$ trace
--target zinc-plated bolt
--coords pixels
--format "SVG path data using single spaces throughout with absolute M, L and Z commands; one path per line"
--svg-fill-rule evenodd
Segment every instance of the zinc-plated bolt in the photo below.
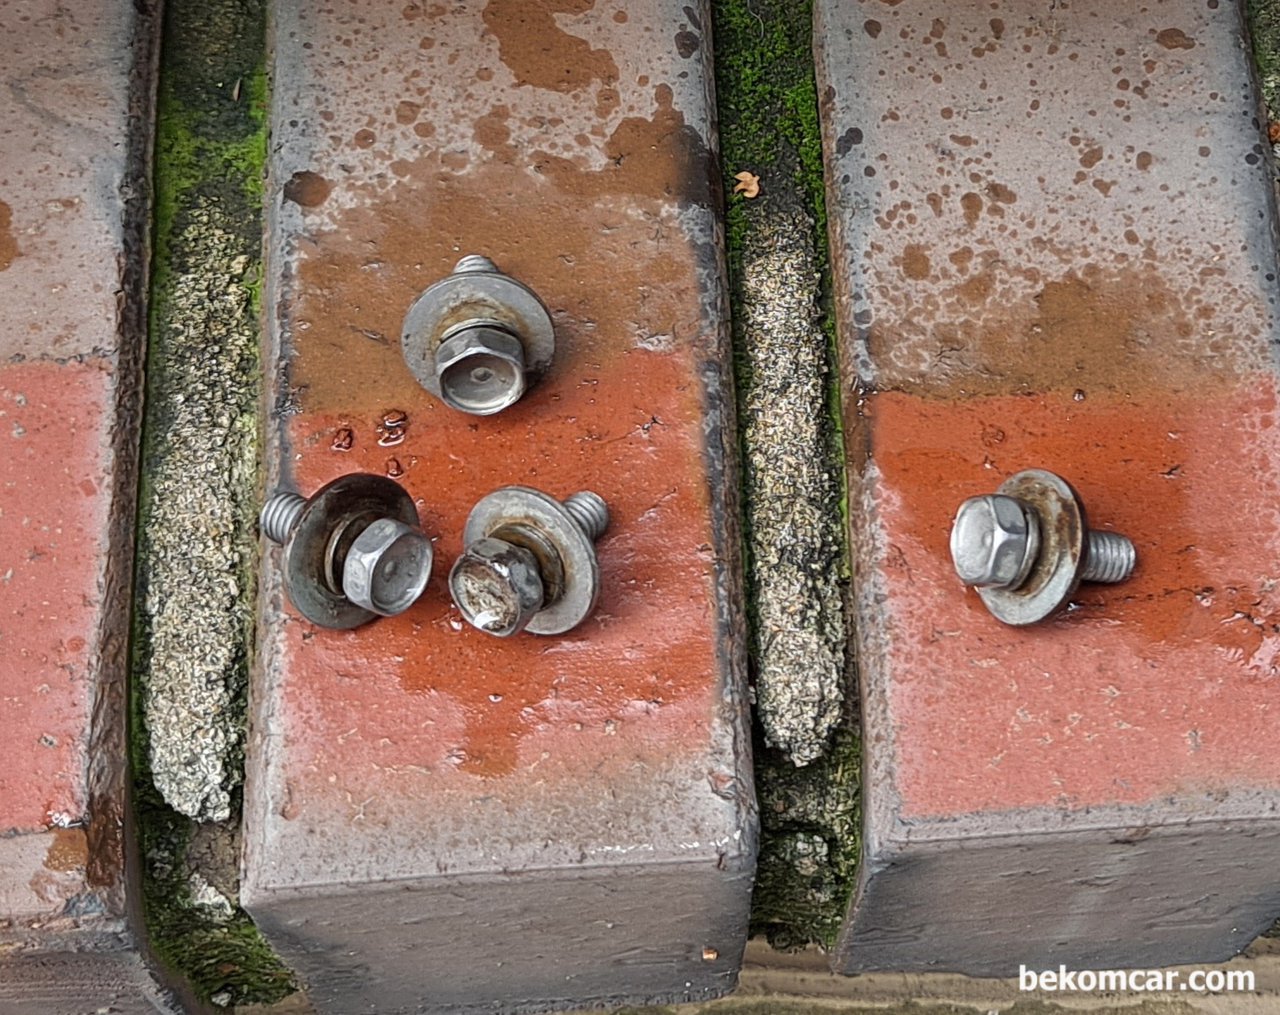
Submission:
M 396 483 L 381 476 L 354 474 L 338 478 L 308 499 L 291 492 L 279 492 L 265 503 L 259 519 L 264 536 L 285 546 L 285 587 L 291 601 L 303 616 L 322 627 L 349 629 L 376 617 L 400 614 L 418 599 L 430 576 L 434 553 L 429 538 L 422 532 L 413 499 Z
M 599 568 L 594 544 L 609 525 L 609 511 L 603 499 L 593 492 L 577 492 L 562 502 L 544 493 L 524 487 L 512 486 L 499 489 L 482 499 L 470 513 L 464 531 L 465 550 L 452 567 L 449 579 L 452 598 L 469 624 L 498 637 L 508 637 L 523 630 L 542 635 L 560 634 L 577 626 L 594 608 L 599 596 Z
M 1129 538 L 1115 533 L 1089 530 L 1081 498 L 1064 479 L 1044 470 L 1027 470 L 1009 478 L 995 494 L 969 498 L 958 508 L 951 534 L 951 553 L 956 572 L 964 583 L 974 587 L 996 618 L 1013 625 L 1026 625 L 1046 618 L 1065 604 L 1081 581 L 1116 583 L 1129 578 L 1136 564 L 1136 550 Z
M 554 330 L 549 312 L 531 289 L 501 272 L 489 258 L 472 253 L 461 258 L 450 275 L 427 288 L 412 305 L 404 321 L 401 342 L 405 361 L 422 386 L 452 407 L 477 416 L 498 413 L 518 401 L 532 382 L 549 368 L 554 354 Z

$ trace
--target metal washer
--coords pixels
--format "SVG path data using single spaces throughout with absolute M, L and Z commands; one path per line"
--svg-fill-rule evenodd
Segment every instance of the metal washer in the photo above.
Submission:
M 359 473 L 339 477 L 323 487 L 310 498 L 294 526 L 284 547 L 284 567 L 286 586 L 293 605 L 307 619 L 320 626 L 344 630 L 356 627 L 379 616 L 351 602 L 345 595 L 334 593 L 325 582 L 326 555 L 330 538 L 336 528 L 360 517 L 392 518 L 414 527 L 419 527 L 419 518 L 412 498 L 400 485 L 385 477 Z
M 598 599 L 600 583 L 599 566 L 593 542 L 558 500 L 542 492 L 522 486 L 508 486 L 495 491 L 477 503 L 468 517 L 464 530 L 464 545 L 469 545 L 499 529 L 513 525 L 527 525 L 542 531 L 554 546 L 564 565 L 564 591 L 558 600 L 537 613 L 524 630 L 541 635 L 561 634 L 575 627 L 591 613 Z
M 408 367 L 420 384 L 439 399 L 442 395 L 436 372 L 436 352 L 446 333 L 456 333 L 458 326 L 467 323 L 476 325 L 497 324 L 517 335 L 523 345 L 525 369 L 530 384 L 549 369 L 554 358 L 555 344 L 554 327 L 548 310 L 533 290 L 517 280 L 499 272 L 463 271 L 442 278 L 427 288 L 411 306 L 403 322 L 401 340 L 402 353 Z
M 1035 565 L 1025 581 L 1016 589 L 978 588 L 977 592 L 996 618 L 1013 626 L 1025 626 L 1044 619 L 1063 606 L 1079 586 L 1085 559 L 1087 521 L 1083 505 L 1077 492 L 1062 478 L 1046 470 L 1032 469 L 1017 473 L 1002 483 L 996 492 L 1016 498 L 1030 505 L 1037 514 L 1040 528 L 1040 550 Z

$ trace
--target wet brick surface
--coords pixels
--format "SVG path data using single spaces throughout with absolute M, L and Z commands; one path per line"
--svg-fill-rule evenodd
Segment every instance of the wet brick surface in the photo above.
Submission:
M 1280 706 L 1278 448 L 1274 344 L 1275 213 L 1238 8 L 1233 4 L 1187 0 L 1132 8 L 1089 2 L 1048 10 L 1035 5 L 818 3 L 819 58 L 851 460 L 861 464 L 851 489 L 866 744 L 867 864 L 836 964 L 843 969 L 928 967 L 1006 973 L 1020 961 L 1152 965 L 1230 954 L 1277 915 L 1280 888 L 1268 869 L 1280 767 L 1268 735 Z M 1003 628 L 953 575 L 946 545 L 957 504 L 1029 466 L 1055 470 L 1080 488 L 1094 526 L 1124 532 L 1138 545 L 1138 572 L 1124 585 L 1083 587 L 1066 613 L 1037 628 Z

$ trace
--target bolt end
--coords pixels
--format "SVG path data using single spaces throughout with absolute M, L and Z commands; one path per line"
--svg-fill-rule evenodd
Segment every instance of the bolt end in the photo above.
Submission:
M 485 256 L 476 254 L 470 254 L 462 257 L 456 264 L 453 270 L 453 274 L 476 272 L 499 273 L 495 263 Z
M 565 508 L 575 521 L 593 541 L 598 539 L 608 527 L 610 516 L 606 502 L 596 493 L 589 491 L 580 491 L 570 496 L 564 503 Z
M 474 627 L 498 637 L 507 637 L 522 631 L 543 607 L 544 589 L 536 558 L 530 551 L 501 539 L 486 537 L 470 545 L 454 564 L 449 577 L 451 596 L 466 621 Z
M 277 543 L 284 543 L 303 512 L 307 503 L 306 499 L 295 493 L 281 492 L 268 499 L 261 511 L 259 520 L 262 532 L 269 539 Z
M 1136 548 L 1130 539 L 1117 533 L 1098 531 L 1090 531 L 1088 538 L 1088 557 L 1080 577 L 1085 581 L 1107 583 L 1119 583 L 1130 577 L 1136 566 Z

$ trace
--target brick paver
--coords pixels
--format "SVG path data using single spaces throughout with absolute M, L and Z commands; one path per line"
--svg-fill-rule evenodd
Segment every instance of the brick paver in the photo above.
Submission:
M 96 0 L 71 7 L 50 2 L 5 5 L 0 11 L 0 30 L 10 42 L 0 99 L 0 443 L 0 821 L 0 1010 L 32 1011 L 39 1002 L 97 1006 L 117 1000 L 129 1011 L 161 1010 L 141 964 L 129 947 L 124 863 L 124 690 L 137 436 L 135 399 L 142 342 L 142 159 L 150 46 L 154 22 L 133 3 Z M 98 952 L 80 961 L 69 953 L 82 948 Z
M 818 2 L 817 32 L 850 441 L 859 641 L 867 750 L 865 869 L 836 962 L 841 969 L 938 968 L 1005 974 L 1024 962 L 1112 966 L 1220 959 L 1243 945 L 1280 912 L 1276 812 L 1280 757 L 1270 746 L 1280 702 L 1280 539 L 1273 199 L 1238 4 L 1174 0 L 1144 5 Z M 946 541 L 957 504 L 1028 466 L 1053 469 L 1079 487 L 1095 524 L 1127 533 L 1138 546 L 1139 570 L 1125 585 L 1082 587 L 1070 611 L 1042 627 L 1003 628 L 952 574 Z
M 715 995 L 732 987 L 743 946 L 754 849 L 754 814 L 744 713 L 735 510 L 726 477 L 728 384 L 721 260 L 711 144 L 706 12 L 701 6 L 498 2 L 481 5 L 277 6 L 269 280 L 277 380 L 268 451 L 274 481 L 304 491 L 356 469 L 396 476 L 413 494 L 436 547 L 437 570 L 422 600 L 405 614 L 348 633 L 313 629 L 283 601 L 275 550 L 268 560 L 247 787 L 244 901 L 273 944 L 300 969 L 320 1011 L 350 1011 L 354 1005 L 453 1011 L 493 1003 L 539 1007 Z M 514 482 L 563 495 L 590 488 L 608 500 L 614 521 L 599 545 L 604 590 L 598 612 L 565 637 L 493 639 L 463 624 L 444 583 L 470 507 L 488 491 Z M 467 253 L 483 253 L 536 290 L 551 309 L 559 333 L 556 365 L 516 406 L 492 418 L 467 417 L 438 403 L 415 383 L 397 348 L 402 317 L 416 295 Z M 380 447 L 376 424 L 392 409 L 409 416 L 404 442 Z

